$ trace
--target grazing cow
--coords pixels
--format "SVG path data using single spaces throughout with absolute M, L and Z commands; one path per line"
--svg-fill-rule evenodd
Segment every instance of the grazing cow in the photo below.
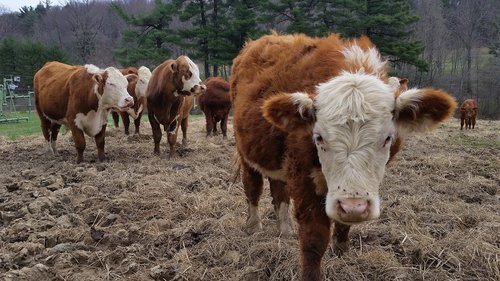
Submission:
M 126 68 L 121 70 L 122 74 L 126 75 L 129 74 L 136 74 L 139 79 L 130 81 L 127 89 L 129 93 L 134 99 L 134 106 L 127 111 L 119 113 L 122 118 L 124 127 L 124 131 L 127 136 L 129 133 L 129 124 L 130 126 L 129 114 L 134 120 L 135 130 L 135 134 L 139 134 L 139 129 L 142 115 L 144 111 L 147 106 L 146 101 L 146 91 L 149 80 L 151 76 L 151 72 L 146 66 L 141 66 L 138 70 L 133 67 Z M 112 112 L 112 115 L 114 122 L 115 127 L 118 127 L 119 120 L 119 116 L 117 112 Z
M 461 130 L 463 130 L 464 122 L 465 124 L 465 128 L 468 129 L 474 129 L 476 123 L 477 111 L 477 101 L 474 99 L 466 99 L 462 104 L 460 109 L 461 111 L 461 117 L 460 115 L 461 123 Z
M 127 91 L 127 86 L 129 81 L 137 79 L 136 75 L 123 76 L 117 68 L 109 67 L 103 70 L 93 65 L 73 66 L 57 62 L 48 62 L 34 76 L 34 87 L 36 108 L 40 118 L 42 131 L 53 153 L 57 155 L 56 143 L 57 135 L 62 124 L 66 125 L 71 130 L 77 151 L 77 164 L 83 160 L 83 153 L 86 145 L 84 133 L 95 138 L 96 145 L 98 150 L 98 157 L 100 161 L 104 160 L 105 131 L 107 122 L 107 116 L 111 110 L 126 111 L 135 104 L 132 98 Z
M 281 233 L 290 234 L 289 201 L 293 199 L 295 216 L 297 220 L 301 253 L 301 280 L 319 280 L 321 260 L 329 242 L 331 222 L 335 225 L 333 236 L 335 241 L 334 250 L 338 255 L 348 249 L 348 234 L 351 225 L 378 218 L 380 214 L 379 186 L 385 172 L 386 163 L 398 151 L 398 139 L 409 133 L 426 131 L 450 116 L 456 106 L 454 98 L 440 90 L 430 88 L 414 89 L 402 92 L 388 85 L 387 68 L 378 51 L 367 37 L 350 40 L 341 39 L 338 34 L 322 38 L 311 38 L 304 35 L 293 35 L 281 36 L 274 34 L 247 43 L 234 60 L 230 83 L 233 108 L 233 124 L 243 183 L 248 204 L 248 218 L 245 228 L 249 234 L 262 229 L 258 205 L 263 186 L 263 176 L 268 178 Z
M 211 135 L 212 131 L 216 136 L 217 132 L 217 123 L 220 121 L 221 130 L 224 138 L 227 138 L 227 122 L 231 106 L 231 102 L 229 94 L 229 83 L 221 77 L 210 77 L 203 82 L 206 86 L 206 92 L 198 97 L 198 103 L 201 109 L 205 113 L 206 123 L 207 137 Z
M 196 64 L 186 56 L 180 56 L 175 60 L 167 60 L 154 69 L 147 88 L 147 104 L 149 120 L 152 128 L 154 143 L 154 154 L 160 154 L 159 146 L 162 136 L 160 125 L 162 125 L 167 133 L 168 140 L 170 147 L 170 152 L 169 157 L 175 156 L 175 147 L 179 122 L 182 127 L 183 133 L 183 144 L 186 144 L 186 133 L 188 122 L 189 111 L 193 104 L 191 94 L 196 96 L 202 93 L 206 88 L 199 77 L 199 70 Z

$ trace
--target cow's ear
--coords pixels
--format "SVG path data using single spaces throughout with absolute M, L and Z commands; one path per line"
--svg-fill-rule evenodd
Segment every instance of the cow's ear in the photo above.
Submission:
M 407 78 L 403 78 L 399 80 L 400 88 L 401 89 L 404 91 L 408 89 L 408 85 L 409 81 Z
M 264 118 L 274 126 L 286 132 L 290 132 L 302 130 L 311 130 L 315 119 L 315 110 L 313 104 L 313 100 L 306 93 L 300 92 L 291 94 L 281 93 L 267 98 L 262 105 L 262 110 Z
M 125 76 L 128 82 L 129 83 L 130 83 L 137 80 L 138 78 L 138 76 L 134 74 L 128 74 Z
M 398 133 L 404 135 L 407 133 L 420 132 L 424 132 L 431 129 L 438 124 L 450 117 L 456 108 L 456 103 L 455 98 L 440 90 L 429 88 L 422 89 L 412 89 L 404 92 L 396 98 L 395 117 Z
M 172 72 L 178 72 L 178 65 L 179 65 L 177 61 L 174 61 L 171 65 Z
M 101 75 L 102 74 L 94 74 L 93 76 L 94 82 L 95 80 L 98 84 L 102 82 L 103 78 Z

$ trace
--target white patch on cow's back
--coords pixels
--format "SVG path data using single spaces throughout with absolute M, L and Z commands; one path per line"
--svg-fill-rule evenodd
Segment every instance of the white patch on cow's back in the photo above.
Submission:
M 385 68 L 385 61 L 382 61 L 380 54 L 376 48 L 369 48 L 368 50 L 364 50 L 358 45 L 354 44 L 342 50 L 342 54 L 344 55 L 347 65 L 356 67 L 354 69 L 367 71 L 368 74 L 378 74 L 382 72 Z M 367 65 L 370 69 L 365 68 Z M 369 71 L 371 69 L 372 71 Z
M 103 125 L 107 124 L 107 120 L 108 110 L 100 110 L 96 111 L 92 110 L 85 114 L 81 113 L 77 113 L 74 121 L 76 126 L 81 130 L 91 137 L 95 137 L 101 130 Z
M 296 92 L 289 95 L 292 100 L 294 105 L 297 105 L 298 107 L 297 109 L 301 117 L 309 117 L 314 111 L 313 100 L 306 94 L 308 93 L 300 92 Z
M 83 67 L 85 67 L 88 73 L 93 74 L 102 74 L 103 72 L 103 70 L 102 70 L 98 67 L 92 64 L 87 64 Z

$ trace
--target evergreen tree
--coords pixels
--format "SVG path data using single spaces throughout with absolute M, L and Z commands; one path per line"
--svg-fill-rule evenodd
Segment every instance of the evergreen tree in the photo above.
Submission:
M 418 17 L 411 15 L 408 2 L 407 0 L 341 0 L 336 2 L 327 1 L 323 1 L 319 4 L 318 17 L 320 21 L 324 22 L 327 30 L 340 33 L 344 37 L 356 37 L 362 35 L 368 36 L 378 48 L 382 54 L 389 57 L 389 61 L 393 63 L 407 63 L 415 66 L 422 71 L 427 71 L 428 65 L 421 57 L 423 50 L 423 46 L 421 42 L 410 39 L 410 28 L 412 24 L 418 21 Z
M 131 27 L 123 33 L 123 46 L 115 50 L 116 55 L 123 66 L 138 65 L 145 65 L 151 67 L 160 63 L 170 56 L 170 47 L 178 41 L 176 34 L 170 27 L 172 20 L 172 16 L 177 13 L 174 3 L 164 3 L 160 0 L 155 0 L 154 8 L 149 14 L 133 16 L 128 14 L 121 5 L 113 4 L 113 7 L 118 13 Z
M 45 46 L 38 42 L 26 41 L 18 41 L 12 38 L 4 38 L 0 43 L 0 63 L 1 75 L 7 76 L 8 75 L 14 75 L 28 77 L 33 77 L 36 72 L 48 61 L 57 61 L 64 62 L 66 61 L 66 57 L 62 50 L 57 47 Z M 31 85 L 32 81 L 30 80 L 23 80 L 22 83 Z

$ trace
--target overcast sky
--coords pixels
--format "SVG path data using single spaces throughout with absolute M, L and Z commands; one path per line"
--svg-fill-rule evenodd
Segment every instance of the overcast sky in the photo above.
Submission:
M 2 6 L 7 9 L 11 11 L 12 12 L 16 12 L 20 10 L 18 9 L 24 6 L 31 6 L 36 7 L 40 1 L 41 0 L 0 0 L 0 6 Z

